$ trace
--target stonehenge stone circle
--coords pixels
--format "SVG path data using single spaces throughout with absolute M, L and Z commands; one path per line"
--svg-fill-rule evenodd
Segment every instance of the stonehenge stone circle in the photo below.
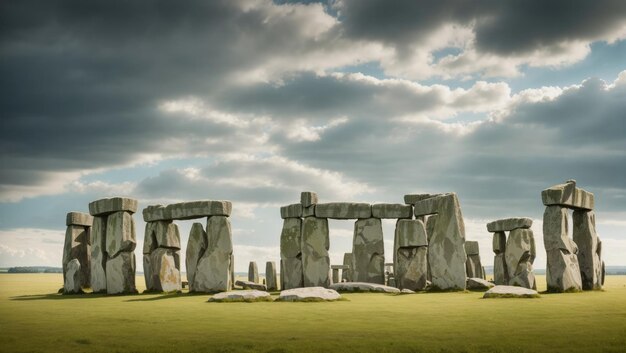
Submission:
M 421 220 L 399 219 L 396 224 L 394 244 L 394 277 L 396 286 L 401 289 L 420 290 L 425 290 L 427 283 L 428 261 L 428 244 L 425 226 Z
M 368 218 L 366 219 L 359 219 L 355 222 L 352 255 L 353 260 L 352 273 L 353 281 L 358 282 L 362 282 L 384 284 L 384 246 L 381 220 L 377 218 Z
M 93 222 L 93 217 L 88 214 L 76 212 L 69 212 L 66 217 L 66 229 L 62 260 L 63 275 L 65 280 L 68 269 L 68 263 L 74 259 L 77 259 L 80 265 L 80 282 L 77 284 L 82 288 L 87 288 L 91 287 L 91 235 L 90 235 Z
M 575 180 L 569 180 L 562 184 L 556 185 L 542 191 L 542 201 L 545 206 L 543 230 L 544 236 L 544 244 L 547 255 L 547 264 L 546 273 L 548 290 L 553 292 L 576 291 L 584 289 L 600 289 L 602 285 L 601 277 L 602 269 L 601 250 L 600 242 L 595 230 L 595 215 L 593 211 L 595 204 L 593 194 L 577 187 Z M 573 230 L 574 240 L 570 239 L 568 233 L 568 209 L 574 210 Z M 585 261 L 584 265 L 580 265 L 579 260 Z M 582 283 L 584 275 L 586 283 Z
M 428 245 L 428 261 L 430 268 L 433 289 L 440 290 L 465 290 L 466 284 L 465 262 L 467 258 L 464 247 L 465 239 L 465 227 L 458 199 L 456 193 L 448 193 L 421 200 L 414 204 L 414 213 L 416 217 L 428 215 L 437 214 L 437 220 L 434 224 Z
M 265 274 L 267 290 L 277 290 L 278 288 L 277 277 L 277 271 L 275 262 L 271 261 L 267 261 L 269 262 L 266 262 Z
M 74 258 L 67 262 L 64 271 L 64 285 L 63 294 L 73 294 L 82 293 L 81 282 L 81 265 L 78 259 Z
M 91 257 L 90 266 L 92 290 L 97 293 L 102 292 L 109 294 L 123 294 L 136 293 L 135 280 L 136 259 L 134 253 L 136 245 L 136 235 L 133 215 L 137 209 L 137 200 L 119 197 L 96 200 L 89 204 L 90 215 L 94 216 L 91 237 Z
M 249 263 L 248 274 L 248 281 L 251 282 L 255 283 L 259 283 L 259 279 L 258 268 L 256 262 L 252 261 Z
M 302 232 L 302 256 L 303 278 L 303 285 L 306 287 L 327 287 L 330 283 L 329 273 L 330 269 L 330 261 L 328 253 L 329 247 L 329 234 L 328 221 L 326 218 L 308 217 L 303 219 Z
M 491 222 L 487 224 L 487 230 L 494 233 L 493 240 L 493 250 L 495 254 L 494 261 L 494 283 L 497 285 L 510 285 L 519 286 L 531 289 L 536 289 L 535 278 L 532 265 L 536 255 L 536 250 L 533 232 L 530 228 L 532 225 L 532 219 L 528 218 L 508 218 Z M 509 232 L 508 240 L 505 232 Z
M 484 279 L 485 275 L 481 261 L 479 251 L 479 245 L 477 241 L 465 241 L 465 250 L 467 255 L 466 268 L 466 273 L 468 278 L 480 278 Z

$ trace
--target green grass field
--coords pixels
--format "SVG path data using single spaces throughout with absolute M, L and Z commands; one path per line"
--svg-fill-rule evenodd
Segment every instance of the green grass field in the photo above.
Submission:
M 565 294 L 546 294 L 538 299 L 481 299 L 482 293 L 435 293 L 408 295 L 368 294 L 344 294 L 346 301 L 326 303 L 207 303 L 209 295 L 139 295 L 110 297 L 95 295 L 64 296 L 56 294 L 61 282 L 61 274 L 1 274 L 0 279 L 0 352 L 320 352 L 339 351 L 383 352 L 626 352 L 626 276 L 608 276 L 605 291 Z M 544 277 L 538 277 L 538 283 L 546 285 Z M 143 284 L 143 278 L 137 277 L 137 284 Z

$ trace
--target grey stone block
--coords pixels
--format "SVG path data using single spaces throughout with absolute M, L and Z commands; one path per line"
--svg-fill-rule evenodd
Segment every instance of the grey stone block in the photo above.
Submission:
M 487 224 L 487 230 L 490 232 L 505 231 L 509 231 L 520 228 L 524 228 L 524 229 L 532 227 L 532 219 L 528 218 L 508 218 L 494 221 Z
M 293 204 L 281 207 L 280 210 L 282 219 L 293 218 L 301 218 L 302 216 L 302 206 L 299 202 L 298 204 Z
M 315 214 L 317 218 L 344 219 L 351 219 L 372 218 L 371 204 L 361 203 L 335 202 L 337 203 L 321 203 L 316 205 Z
M 403 204 L 389 204 L 383 203 L 379 204 L 372 204 L 372 218 L 391 219 L 408 219 L 412 218 L 413 214 L 412 206 Z
M 301 195 L 301 203 L 304 208 L 314 205 L 318 203 L 318 197 L 316 193 L 314 192 L 302 192 Z
M 93 216 L 97 216 L 106 215 L 117 212 L 123 211 L 131 213 L 135 213 L 137 209 L 137 200 L 129 198 L 119 197 L 112 198 L 106 198 L 94 201 L 89 204 L 89 213 Z
M 69 212 L 66 216 L 66 225 L 68 226 L 73 225 L 77 225 L 82 226 L 91 227 L 93 222 L 93 218 L 90 214 L 78 212 Z

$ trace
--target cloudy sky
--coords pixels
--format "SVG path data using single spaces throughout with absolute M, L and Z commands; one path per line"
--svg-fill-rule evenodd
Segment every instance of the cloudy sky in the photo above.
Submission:
M 0 7 L 0 266 L 31 265 L 60 266 L 66 211 L 86 211 L 89 200 L 118 195 L 138 198 L 140 207 L 199 199 L 233 200 L 233 236 L 237 271 L 245 271 L 249 261 L 279 260 L 280 206 L 298 201 L 301 190 L 317 191 L 321 201 L 402 202 L 404 193 L 458 192 L 467 228 L 467 239 L 480 241 L 483 263 L 492 265 L 491 237 L 484 223 L 511 215 L 533 217 L 536 240 L 542 245 L 540 190 L 572 178 L 596 196 L 598 230 L 603 242 L 606 265 L 626 265 L 626 2 L 620 0 L 543 1 L 458 0 L 406 1 L 341 0 L 318 3 L 257 0 L 178 2 L 162 1 L 20 1 L 1 1 Z M 331 221 L 331 262 L 340 264 L 343 253 L 351 250 L 352 221 Z M 387 258 L 391 258 L 393 222 L 384 222 Z M 143 242 L 144 223 L 139 213 L 136 218 L 139 245 Z M 192 221 L 179 222 L 184 246 Z M 545 252 L 540 245 L 536 268 L 545 267 Z

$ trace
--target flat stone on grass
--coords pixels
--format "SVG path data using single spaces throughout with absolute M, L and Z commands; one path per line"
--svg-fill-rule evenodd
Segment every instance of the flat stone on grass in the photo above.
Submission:
M 214 295 L 209 298 L 208 302 L 269 302 L 273 301 L 273 300 L 268 292 L 257 290 L 240 290 L 236 291 L 221 292 Z
M 481 278 L 468 278 L 467 281 L 467 290 L 483 291 L 495 287 L 495 284 Z
M 332 284 L 329 288 L 333 289 L 339 292 L 370 292 L 393 293 L 401 293 L 400 289 L 393 287 L 387 286 L 380 284 L 361 282 L 343 282 L 341 283 Z
M 529 289 L 521 287 L 513 286 L 502 285 L 498 285 L 486 291 L 482 298 L 539 298 L 540 296 L 536 290 Z
M 245 289 L 249 289 L 266 291 L 267 290 L 266 285 L 257 283 L 250 281 L 237 280 L 235 283 L 236 286 L 240 286 Z
M 309 302 L 330 301 L 334 301 L 342 299 L 341 295 L 336 291 L 332 289 L 328 289 L 321 287 L 307 287 L 303 288 L 297 288 L 286 290 L 281 291 L 279 297 L 276 301 L 297 302 Z

